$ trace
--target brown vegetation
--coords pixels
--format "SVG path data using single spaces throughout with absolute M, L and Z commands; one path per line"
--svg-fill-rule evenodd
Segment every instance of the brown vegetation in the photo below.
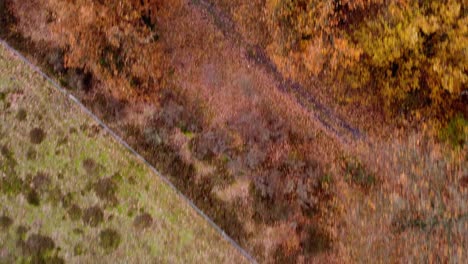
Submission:
M 365 143 L 356 142 L 351 146 L 340 146 L 337 140 L 322 133 L 306 108 L 275 88 L 276 84 L 263 70 L 253 66 L 235 39 L 226 39 L 220 26 L 225 20 L 207 19 L 207 12 L 194 8 L 185 1 L 36 0 L 27 2 L 10 0 L 8 8 L 16 18 L 16 30 L 33 43 L 33 48 L 45 47 L 43 62 L 70 88 L 166 175 L 220 226 L 259 260 L 267 262 L 352 261 L 360 260 L 397 261 L 403 258 L 427 261 L 439 256 L 442 261 L 463 257 L 458 250 L 466 245 L 466 190 L 461 183 L 466 172 L 466 124 L 464 112 L 441 132 L 440 138 L 456 145 L 456 150 L 431 138 L 435 133 L 425 129 L 414 138 L 388 143 L 372 139 Z M 247 43 L 266 50 L 283 74 L 304 84 L 322 78 L 335 81 L 330 91 L 308 91 L 313 94 L 329 103 L 349 102 L 342 108 L 351 109 L 357 97 L 363 105 L 370 104 L 379 110 L 362 116 L 338 111 L 360 122 L 382 116 L 380 111 L 430 118 L 451 117 L 460 112 L 461 94 L 466 88 L 466 56 L 456 54 L 466 54 L 466 8 L 457 2 L 415 1 L 324 1 L 286 0 L 252 1 L 213 1 L 214 6 L 230 15 Z M 98 226 L 104 216 L 98 206 L 82 209 L 73 205 L 69 212 L 72 219 L 82 218 L 87 225 Z M 115 200 L 113 178 L 103 178 L 91 187 L 102 200 Z M 103 230 L 100 236 L 101 247 L 111 250 L 119 245 L 119 234 L 114 230 Z M 144 229 L 153 223 L 152 216 L 143 213 L 135 218 L 135 228 Z M 99 173 L 99 165 L 93 159 L 84 159 L 83 168 L 90 176 Z M 442 65 L 451 65 L 446 74 L 437 69 Z M 402 244 L 403 240 L 413 241 L 414 245 Z

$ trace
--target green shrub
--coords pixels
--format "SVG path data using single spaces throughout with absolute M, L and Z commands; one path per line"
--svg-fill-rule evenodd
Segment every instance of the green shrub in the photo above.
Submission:
M 345 180 L 356 185 L 366 189 L 370 188 L 375 185 L 377 180 L 373 174 L 367 171 L 365 167 L 358 161 L 353 159 L 349 160 L 345 160 Z
M 463 147 L 466 142 L 468 135 L 468 121 L 462 115 L 458 115 L 452 119 L 439 133 L 439 138 L 443 141 L 447 142 L 454 147 Z

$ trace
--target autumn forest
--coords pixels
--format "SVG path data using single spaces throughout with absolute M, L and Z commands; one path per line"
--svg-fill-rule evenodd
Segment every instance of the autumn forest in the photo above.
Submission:
M 468 2 L 464 0 L 121 0 L 0 0 L 0 37 L 19 50 L 67 89 L 161 172 L 186 196 L 259 263 L 393 263 L 397 262 L 462 263 L 468 253 Z

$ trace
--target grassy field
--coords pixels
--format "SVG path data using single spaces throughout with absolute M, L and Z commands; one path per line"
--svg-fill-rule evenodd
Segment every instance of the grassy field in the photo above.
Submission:
M 71 262 L 86 263 L 98 260 L 107 263 L 146 263 L 150 262 L 165 263 L 203 263 L 208 262 L 240 263 L 245 261 L 239 252 L 226 241 L 175 192 L 147 167 L 116 141 L 78 107 L 26 65 L 0 45 L 0 263 L 25 262 L 40 263 Z

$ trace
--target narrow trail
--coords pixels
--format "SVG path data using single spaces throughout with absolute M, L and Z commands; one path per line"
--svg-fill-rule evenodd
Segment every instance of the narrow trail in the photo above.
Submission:
M 250 44 L 244 38 L 241 33 L 237 31 L 235 23 L 229 15 L 220 10 L 213 4 L 206 0 L 189 0 L 190 3 L 211 15 L 214 23 L 227 39 L 244 50 L 244 56 L 253 64 L 257 67 L 264 70 L 276 84 L 276 88 L 282 93 L 293 97 L 297 103 L 311 114 L 311 119 L 317 123 L 326 133 L 345 144 L 353 142 L 363 141 L 367 141 L 365 134 L 340 117 L 331 109 L 322 103 L 313 96 L 300 84 L 291 79 L 287 78 L 280 72 L 275 64 L 261 47 Z

